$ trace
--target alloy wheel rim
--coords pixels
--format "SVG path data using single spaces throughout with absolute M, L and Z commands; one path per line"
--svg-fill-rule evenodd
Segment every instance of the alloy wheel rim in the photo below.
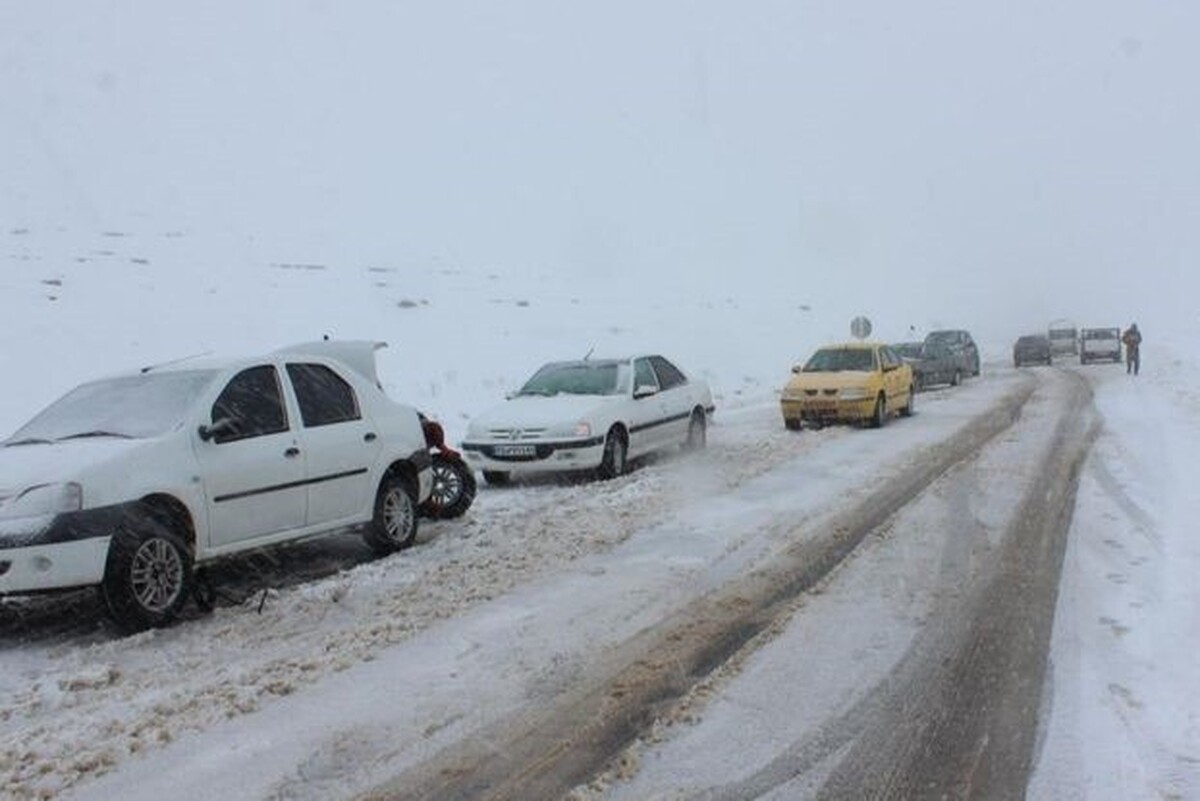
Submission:
M 388 492 L 385 499 L 383 512 L 384 526 L 388 536 L 392 539 L 398 541 L 404 538 L 410 529 L 414 512 L 408 494 L 401 488 L 394 488 Z
M 445 466 L 436 466 L 433 471 L 433 484 L 432 497 L 436 506 L 443 507 L 448 506 L 455 502 L 462 492 L 462 480 L 457 472 Z
M 160 538 L 151 538 L 142 543 L 135 553 L 131 567 L 131 588 L 139 604 L 148 611 L 158 613 L 168 610 L 178 598 L 182 590 L 184 581 L 184 566 L 182 557 L 172 544 Z

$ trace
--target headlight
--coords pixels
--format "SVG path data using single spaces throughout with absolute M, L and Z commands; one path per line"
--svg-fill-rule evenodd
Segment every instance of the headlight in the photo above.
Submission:
M 80 510 L 82 506 L 82 488 L 80 484 L 73 482 L 36 485 L 25 489 L 0 506 L 0 519 L 10 519 L 31 517 L 50 516 Z
M 843 388 L 839 393 L 839 398 L 843 400 L 863 400 L 868 397 L 866 389 L 862 387 L 851 387 L 849 388 Z
M 590 423 L 584 421 L 576 422 L 571 430 L 572 436 L 583 438 L 591 437 L 591 428 Z

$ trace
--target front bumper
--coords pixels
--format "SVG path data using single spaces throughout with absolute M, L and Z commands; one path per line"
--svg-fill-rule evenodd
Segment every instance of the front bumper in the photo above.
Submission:
M 603 457 L 604 441 L 600 436 L 582 440 L 543 441 L 515 443 L 497 441 L 493 442 L 463 442 L 462 453 L 472 467 L 483 470 L 501 472 L 556 472 L 598 468 Z
M 0 550 L 0 595 L 17 594 L 98 584 L 103 579 L 111 535 L 67 542 L 39 544 Z
M 870 418 L 874 412 L 874 398 L 869 397 L 858 400 L 846 400 L 834 398 L 793 399 L 785 398 L 781 400 L 781 410 L 785 420 L 824 423 L 829 422 L 860 421 Z

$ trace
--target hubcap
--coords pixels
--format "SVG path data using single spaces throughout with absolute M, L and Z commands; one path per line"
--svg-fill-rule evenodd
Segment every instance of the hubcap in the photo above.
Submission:
M 383 517 L 384 527 L 389 538 L 398 541 L 403 540 L 411 529 L 414 514 L 411 501 L 406 491 L 398 487 L 394 487 L 388 493 L 384 501 Z
M 168 610 L 177 599 L 183 587 L 184 566 L 182 557 L 172 544 L 163 539 L 151 538 L 142 543 L 134 555 L 131 568 L 131 588 L 139 604 L 148 611 L 158 613 Z
M 436 465 L 433 469 L 433 486 L 431 496 L 434 503 L 437 507 L 444 507 L 452 505 L 461 495 L 463 488 L 463 483 L 458 472 L 444 465 Z

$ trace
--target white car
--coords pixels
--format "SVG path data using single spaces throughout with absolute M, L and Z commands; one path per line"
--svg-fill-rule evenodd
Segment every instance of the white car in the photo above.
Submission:
M 488 484 L 506 483 L 513 473 L 595 470 L 602 479 L 624 474 L 628 460 L 674 446 L 697 449 L 706 445 L 707 422 L 714 409 L 711 392 L 706 382 L 689 379 L 678 367 L 659 355 L 615 359 L 590 359 L 546 364 L 514 395 L 502 404 L 473 419 L 461 447 L 471 465 L 481 469 Z
M 96 585 L 107 611 L 121 628 L 132 632 L 173 621 L 193 590 L 193 568 L 213 559 L 340 528 L 365 524 L 364 537 L 377 552 L 388 553 L 411 545 L 417 533 L 418 505 L 430 497 L 430 458 L 417 412 L 386 397 L 375 375 L 374 342 L 323 342 L 291 347 L 263 357 L 235 360 L 194 360 L 89 382 L 67 393 L 0 444 L 0 595 Z

